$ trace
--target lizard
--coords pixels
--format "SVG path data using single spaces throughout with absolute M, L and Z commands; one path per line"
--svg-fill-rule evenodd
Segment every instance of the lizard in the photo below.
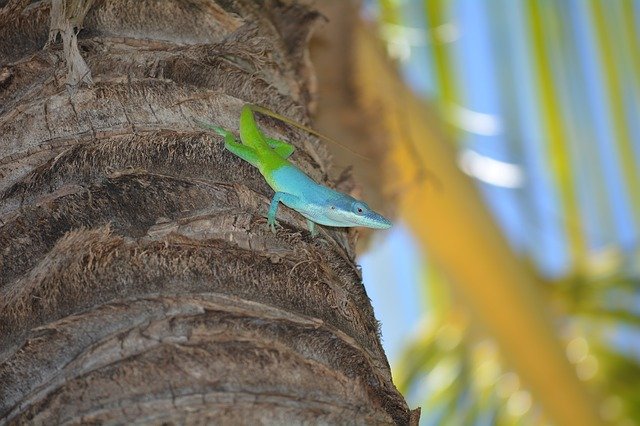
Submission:
M 306 218 L 308 228 L 313 237 L 317 235 L 316 224 L 334 227 L 354 227 L 358 226 L 379 229 L 387 229 L 392 226 L 391 222 L 373 210 L 364 202 L 349 195 L 319 184 L 288 160 L 295 150 L 294 146 L 283 141 L 266 137 L 259 128 L 253 114 L 254 109 L 265 114 L 265 108 L 245 104 L 240 115 L 239 133 L 241 142 L 237 141 L 233 133 L 221 127 L 199 122 L 200 127 L 212 130 L 224 138 L 225 148 L 232 153 L 257 168 L 268 184 L 275 192 L 270 204 L 267 217 L 267 224 L 275 234 L 277 208 L 281 203 L 296 211 Z M 270 111 L 266 114 L 280 116 Z M 298 126 L 307 130 L 303 125 Z M 291 120 L 284 120 L 291 124 Z

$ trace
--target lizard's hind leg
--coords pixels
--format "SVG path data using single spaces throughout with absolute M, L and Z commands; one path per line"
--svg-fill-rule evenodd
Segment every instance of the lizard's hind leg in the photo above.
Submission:
M 255 167 L 258 167 L 259 161 L 259 157 L 255 150 L 252 148 L 237 142 L 233 134 L 232 133 L 222 129 L 219 129 L 225 132 L 224 136 L 225 140 L 225 148 L 237 156 L 248 162 Z M 219 134 L 223 133 L 218 132 Z
M 284 159 L 289 158 L 295 150 L 294 146 L 286 142 L 271 138 L 265 138 L 267 143 L 278 155 Z

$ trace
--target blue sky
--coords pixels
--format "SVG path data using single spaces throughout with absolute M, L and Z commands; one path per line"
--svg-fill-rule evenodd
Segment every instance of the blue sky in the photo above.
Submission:
M 483 117 L 495 125 L 488 131 L 460 130 L 459 148 L 521 169 L 524 177 L 521 187 L 506 187 L 477 180 L 478 187 L 513 248 L 523 255 L 533 258 L 541 273 L 550 277 L 560 277 L 571 270 L 566 240 L 566 229 L 577 224 L 566 223 L 548 159 L 543 120 L 539 113 L 538 92 L 528 37 L 529 31 L 522 2 L 507 0 L 453 0 L 451 4 L 451 20 L 457 32 L 450 45 L 460 93 L 459 105 L 454 108 Z M 556 90 L 562 113 L 567 118 L 569 138 L 566 142 L 573 162 L 572 166 L 580 208 L 590 248 L 595 252 L 610 245 L 637 250 L 638 230 L 627 196 L 628 191 L 640 188 L 625 188 L 617 152 L 598 50 L 584 1 L 568 0 L 563 3 L 560 28 L 569 44 L 553 50 L 556 56 L 551 58 L 554 75 L 563 85 Z M 382 321 L 384 346 L 393 362 L 402 344 L 413 331 L 420 318 L 426 296 L 420 293 L 420 282 L 425 279 L 426 266 L 409 231 L 399 222 L 391 231 L 379 234 L 377 243 L 359 260 L 363 267 L 364 281 L 378 318 Z M 428 99 L 437 99 L 439 95 L 422 1 L 409 0 L 402 2 L 404 24 L 424 36 L 424 43 L 414 36 L 407 44 L 410 53 L 402 62 L 402 73 L 415 91 Z M 634 120 L 640 110 L 640 101 L 633 96 L 633 88 L 624 87 L 630 125 L 633 131 L 637 160 L 640 160 L 640 120 Z M 610 2 L 606 13 L 619 13 L 615 2 Z M 549 31 L 549 44 L 557 41 Z M 610 215 L 609 222 L 603 215 L 603 211 Z

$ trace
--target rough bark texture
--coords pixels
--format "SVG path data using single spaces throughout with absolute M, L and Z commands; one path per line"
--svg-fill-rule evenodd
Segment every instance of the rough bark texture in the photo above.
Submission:
M 305 51 L 310 32 L 321 16 L 304 6 L 281 1 L 211 0 L 0 0 L 0 420 L 0 424 L 105 422 L 198 423 L 321 423 L 404 424 L 416 419 L 393 384 L 373 313 L 353 257 L 353 233 L 324 229 L 318 238 L 311 238 L 300 215 L 281 206 L 277 236 L 269 233 L 264 216 L 272 192 L 256 170 L 224 150 L 221 139 L 194 127 L 193 118 L 234 129 L 243 103 L 254 102 L 305 123 L 315 84 Z M 327 154 L 318 141 L 270 119 L 259 120 L 269 135 L 289 140 L 298 148 L 291 159 L 316 179 L 326 183 Z

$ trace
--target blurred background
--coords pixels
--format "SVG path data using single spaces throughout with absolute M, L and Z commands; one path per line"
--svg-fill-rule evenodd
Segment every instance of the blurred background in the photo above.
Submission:
M 378 88 L 368 103 L 388 109 L 384 125 L 393 139 L 386 180 L 400 219 L 392 231 L 376 234 L 369 250 L 360 257 L 366 287 L 382 326 L 382 335 L 396 383 L 412 407 L 422 406 L 422 425 L 500 425 L 593 424 L 640 425 L 640 127 L 640 0 L 367 0 L 361 11 L 366 32 L 374 31 L 408 88 L 404 92 L 385 80 L 386 64 L 376 63 L 375 48 L 359 41 L 360 83 Z

